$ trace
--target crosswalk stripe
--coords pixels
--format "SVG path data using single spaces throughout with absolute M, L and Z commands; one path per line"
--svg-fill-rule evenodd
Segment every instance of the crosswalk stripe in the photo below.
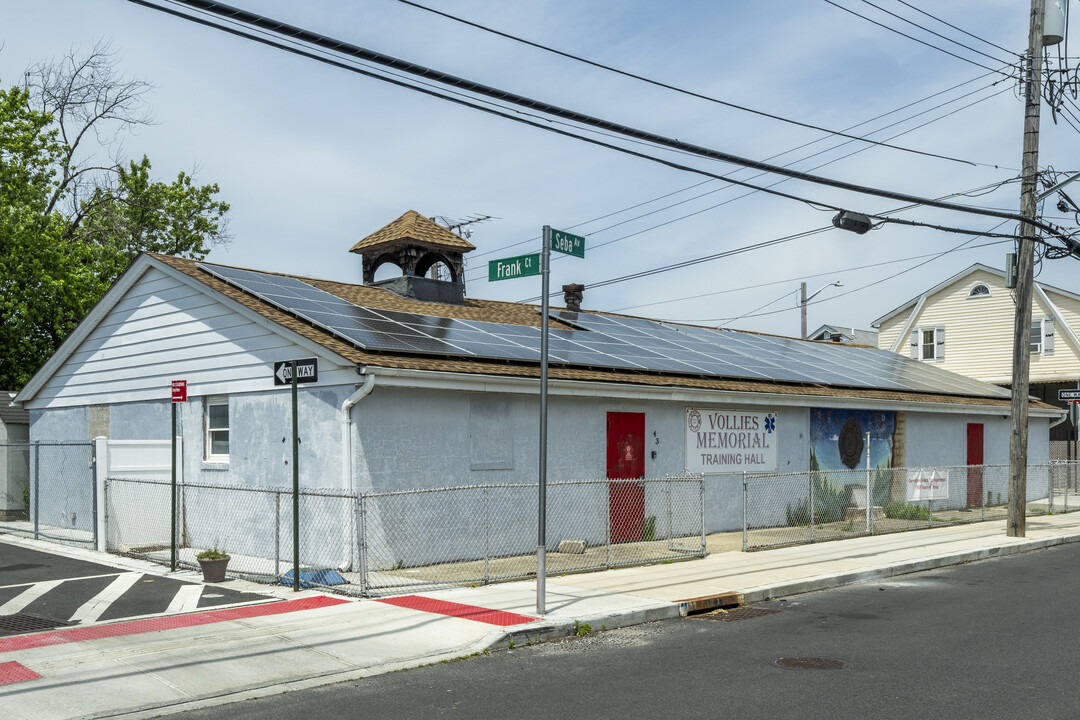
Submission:
M 18 583 L 4 586 L 0 586 L 0 590 L 5 590 L 18 587 L 30 587 L 41 582 L 70 582 L 95 579 L 106 577 L 114 577 L 120 574 L 119 572 L 113 572 L 111 573 L 101 574 L 63 578 L 64 579 L 53 581 L 41 581 L 37 583 L 30 582 L 26 583 Z
M 35 600 L 61 584 L 65 580 L 52 580 L 50 581 L 43 581 L 29 586 L 23 591 L 0 606 L 0 615 L 6 615 L 19 613 Z
M 142 577 L 144 573 L 134 572 L 128 572 L 120 575 L 104 589 L 80 607 L 69 619 L 73 622 L 94 622 L 108 609 L 110 605 Z
M 184 585 L 179 588 L 176 594 L 165 612 L 167 614 L 188 612 L 197 609 L 204 586 L 202 585 Z

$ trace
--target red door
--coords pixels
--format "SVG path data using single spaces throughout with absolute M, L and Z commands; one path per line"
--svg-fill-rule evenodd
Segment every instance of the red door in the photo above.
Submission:
M 635 480 L 644 477 L 644 454 L 645 420 L 644 413 L 608 412 L 607 417 L 607 479 L 635 479 L 630 482 L 609 482 L 609 521 L 611 542 L 620 543 L 642 540 L 644 517 L 644 487 Z
M 967 474 L 967 506 L 972 507 L 982 507 L 983 481 L 982 473 L 983 457 L 983 423 L 968 423 L 967 428 L 967 463 L 968 467 Z

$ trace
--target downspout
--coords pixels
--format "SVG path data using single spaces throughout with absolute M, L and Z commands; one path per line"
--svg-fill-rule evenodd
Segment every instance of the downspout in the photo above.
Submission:
M 353 472 L 352 453 L 352 427 L 351 412 L 353 407 L 357 404 L 373 390 L 375 383 L 375 375 L 365 368 L 358 367 L 357 371 L 365 376 L 364 384 L 348 397 L 341 406 L 341 436 L 342 458 L 342 490 L 347 493 L 352 490 L 352 476 Z M 354 532 L 344 540 L 344 551 L 341 569 L 346 570 L 352 567 L 353 550 L 356 544 L 357 534 L 360 528 L 354 528 Z

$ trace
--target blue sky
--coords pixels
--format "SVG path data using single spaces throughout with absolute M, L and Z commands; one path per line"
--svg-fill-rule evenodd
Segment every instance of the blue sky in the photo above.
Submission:
M 17 84 L 26 66 L 99 41 L 110 41 L 123 70 L 156 85 L 147 99 L 158 122 L 123 140 L 128 156 L 148 155 L 161 179 L 198 167 L 201 182 L 217 182 L 231 207 L 232 245 L 209 256 L 218 263 L 360 282 L 360 258 L 347 252 L 353 243 L 410 209 L 452 220 L 483 213 L 499 218 L 476 226 L 466 283 L 469 296 L 515 301 L 539 295 L 539 277 L 488 283 L 487 260 L 538 250 L 543 223 L 588 236 L 586 259 L 565 258 L 553 263 L 552 287 L 571 282 L 591 283 L 830 225 L 832 214 L 799 202 L 746 192 L 704 178 L 483 114 L 208 29 L 120 0 L 0 0 L 0 83 Z M 712 2 L 427 0 L 440 10 L 591 59 L 717 98 L 838 130 L 967 82 L 964 86 L 858 129 L 859 134 L 948 103 L 873 136 L 881 140 L 954 110 L 955 114 L 898 137 L 892 143 L 977 162 L 974 166 L 877 147 L 838 160 L 864 144 L 851 143 L 793 165 L 831 177 L 923 196 L 940 196 L 1006 181 L 1019 175 L 1023 110 L 1014 82 L 888 31 L 821 1 Z M 800 319 L 795 300 L 801 279 L 814 291 L 838 279 L 845 287 L 825 289 L 809 309 L 809 325 L 862 326 L 976 261 L 1001 268 L 1008 244 L 950 253 L 919 268 L 923 255 L 950 250 L 970 237 L 891 225 L 862 236 L 837 230 L 643 279 L 585 291 L 583 307 L 792 335 Z M 819 133 L 694 99 L 496 37 L 392 0 L 337 1 L 234 0 L 232 4 L 365 47 L 595 116 L 760 160 L 823 137 Z M 1028 3 L 1018 0 L 912 0 L 912 4 L 1019 54 L 1027 45 Z M 1076 168 L 1077 132 L 1064 123 L 1054 124 L 1044 107 L 1040 163 L 1065 172 Z M 781 190 L 864 212 L 882 212 L 902 204 L 791 181 Z M 1006 61 L 1006 53 L 915 13 L 895 0 L 877 0 L 877 4 Z M 922 209 L 902 217 L 988 231 L 997 220 Z M 1075 260 L 1043 262 L 1040 281 L 1075 291 Z M 987 195 L 956 201 L 1016 211 L 1020 188 L 1013 182 Z M 721 174 L 735 167 L 649 148 L 656 155 Z M 999 67 L 994 61 L 907 26 L 904 30 L 977 62 Z M 836 2 L 900 29 L 902 24 L 858 0 Z M 774 160 L 782 164 L 843 142 L 834 138 Z

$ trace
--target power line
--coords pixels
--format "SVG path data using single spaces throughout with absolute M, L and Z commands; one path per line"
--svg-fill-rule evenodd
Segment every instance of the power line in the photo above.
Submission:
M 888 10 L 868 0 L 861 1 L 877 9 L 882 12 L 920 29 L 942 39 L 976 53 L 996 62 L 1005 62 L 996 57 L 971 47 L 965 44 L 934 31 Z M 1014 53 L 1009 54 L 1015 54 L 1019 57 L 1021 55 Z
M 653 275 L 698 264 L 780 244 L 835 229 L 830 225 L 760 242 L 755 244 L 721 252 L 656 268 L 642 271 L 594 283 L 588 285 L 589 290 Z M 523 303 L 530 303 L 542 299 L 542 295 L 519 301 Z M 551 293 L 553 297 L 559 293 Z
M 591 236 L 619 226 L 707 196 L 731 188 L 725 186 L 651 211 L 585 234 Z M 573 230 L 592 223 L 692 189 L 713 181 L 706 180 L 687 187 L 620 210 L 615 211 L 599 217 L 568 226 L 564 229 Z M 846 130 L 861 126 L 896 113 L 916 105 L 985 77 L 985 74 L 935 93 L 918 100 L 849 127 Z M 877 133 L 938 109 L 995 86 L 1000 80 L 955 98 L 871 131 Z M 908 129 L 889 138 L 894 139 L 967 109 L 994 96 L 988 96 L 950 112 Z M 471 255 L 469 259 L 475 259 L 523 245 L 541 241 L 540 235 L 531 238 L 499 246 L 495 248 Z M 769 161 L 823 141 L 826 138 L 819 138 L 775 154 L 765 159 Z M 804 156 L 787 164 L 788 167 L 851 143 L 849 139 L 824 150 Z M 830 164 L 850 157 L 869 148 L 864 147 L 856 151 L 839 157 L 810 169 L 815 170 Z M 711 210 L 738 199 L 749 196 L 750 192 L 716 205 L 710 206 L 704 210 Z M 681 216 L 677 220 L 700 214 L 700 211 Z M 1019 172 L 1014 168 L 1003 168 L 997 165 L 987 165 L 999 169 L 1004 169 Z M 619 238 L 620 240 L 640 234 L 640 232 Z M 768 173 L 759 173 L 750 178 L 751 180 Z M 652 226 L 649 230 L 669 224 L 665 223 L 658 226 Z M 476 277 L 480 276 L 479 270 Z
M 840 269 L 769 282 L 692 295 L 629 306 L 620 307 L 611 311 L 616 313 L 648 307 L 692 300 L 750 290 L 755 290 L 775 285 L 807 280 L 820 277 L 830 276 L 925 258 L 940 255 L 936 253 L 930 253 Z M 998 240 L 993 242 L 962 248 L 966 250 L 971 250 L 1000 245 L 1003 241 Z
M 896 0 L 900 3 L 918 12 L 968 36 L 992 46 L 1009 54 L 1013 54 L 1022 57 L 1022 53 L 1017 53 L 969 32 L 938 17 L 915 6 L 904 0 Z
M 746 192 L 718 203 L 646 228 L 602 243 L 591 245 L 589 249 L 593 250 L 640 235 L 645 233 L 703 213 L 734 202 L 754 194 L 758 190 L 750 190 Z M 902 135 L 920 128 L 937 120 L 948 116 L 986 100 L 991 98 L 1000 93 L 983 98 L 963 107 L 898 134 L 897 136 Z M 870 148 L 862 147 L 847 154 L 820 164 L 810 170 L 815 170 L 832 163 L 842 160 L 869 149 Z M 1009 182 L 1013 182 L 1015 178 L 974 189 L 977 191 L 989 188 L 993 189 Z M 764 187 L 767 188 L 772 188 L 783 183 L 788 182 L 788 179 L 782 178 Z M 969 192 L 973 191 L 958 193 L 953 193 L 942 197 L 944 198 L 962 196 L 967 196 Z M 912 204 L 891 212 L 897 212 L 911 209 L 915 207 L 919 207 L 919 204 Z M 481 272 L 479 269 L 476 274 L 469 279 L 475 279 L 482 276 Z M 712 193 L 706 193 L 699 196 L 682 202 L 688 202 Z M 751 180 L 760 177 L 766 173 L 760 173 L 749 178 Z M 802 158 L 797 162 L 813 157 L 820 153 L 816 153 L 809 156 Z M 615 224 L 624 224 L 638 218 L 635 218 Z M 850 143 L 850 141 L 846 141 L 831 149 Z M 591 235 L 611 228 L 604 228 L 589 235 Z M 559 256 L 554 260 L 562 260 L 565 256 Z M 717 192 L 726 188 L 721 188 L 711 192 Z M 663 208 L 653 212 L 658 212 L 668 208 Z M 1007 89 L 1001 92 L 1008 91 Z
M 832 230 L 832 225 L 818 228 L 736 249 L 676 263 L 594 283 L 588 285 L 589 289 L 593 289 L 682 268 L 766 247 Z M 973 238 L 969 242 L 980 237 L 991 237 L 991 233 L 1004 223 L 1004 221 L 988 231 L 967 230 L 942 226 L 929 226 L 940 230 L 973 234 Z M 888 213 L 904 212 L 916 206 L 907 206 L 888 211 Z M 534 302 L 539 296 L 520 301 L 524 303 Z M 899 219 L 883 218 L 903 224 L 909 224 Z M 1015 239 L 1016 235 L 1002 235 L 997 237 Z M 953 197 L 961 193 L 955 193 L 944 197 Z M 986 186 L 972 190 L 977 192 Z M 553 297 L 559 293 L 551 293 Z
M 507 39 L 553 54 L 678 93 L 731 108 L 804 128 L 889 148 L 917 154 L 940 158 L 944 156 L 873 140 L 865 137 L 848 134 L 844 131 L 833 130 L 723 100 L 643 76 L 595 61 L 480 24 L 409 0 L 398 0 L 398 2 Z M 959 162 L 969 162 L 948 156 L 947 159 Z
M 761 310 L 777 303 L 791 295 L 793 291 L 789 290 L 777 298 L 767 303 L 736 317 L 726 319 L 732 321 L 741 319 L 745 317 L 753 317 Z M 790 308 L 785 308 L 784 311 L 788 310 Z
M 928 259 L 885 278 L 871 282 L 847 291 L 828 296 L 816 301 L 811 304 L 833 301 L 891 280 L 913 271 L 949 254 L 960 250 L 970 243 L 985 234 L 981 233 L 958 245 L 934 255 Z M 748 315 L 744 317 L 760 317 L 790 311 L 790 308 L 778 311 L 772 311 L 755 315 Z M 724 322 L 730 318 L 699 320 L 689 322 Z M 1008 221 L 1002 221 L 986 232 L 993 232 Z
M 1052 232 L 1043 225 L 1014 213 L 1006 213 L 935 201 L 920 197 L 808 174 L 757 161 L 612 122 L 467 80 L 340 41 L 209 0 L 172 0 L 178 4 L 207 11 L 350 56 L 430 79 L 437 82 L 588 126 L 651 143 L 663 148 L 695 154 L 705 158 L 765 171 L 841 190 L 890 199 L 917 203 L 948 210 L 1029 223 Z M 269 40 L 156 5 L 146 0 L 127 0 L 132 3 L 167 13 L 361 74 L 536 127 L 679 169 L 750 187 L 754 186 L 727 176 L 722 176 L 589 138 L 497 111 L 378 75 Z M 813 200 L 759 188 L 771 194 L 813 204 Z M 832 205 L 818 202 L 820 206 L 835 209 Z
M 858 17 L 878 26 L 950 56 L 973 65 L 992 71 L 997 72 L 993 69 L 983 64 L 956 54 L 952 52 L 903 32 L 839 4 L 831 0 L 823 0 L 827 3 L 835 7 Z

